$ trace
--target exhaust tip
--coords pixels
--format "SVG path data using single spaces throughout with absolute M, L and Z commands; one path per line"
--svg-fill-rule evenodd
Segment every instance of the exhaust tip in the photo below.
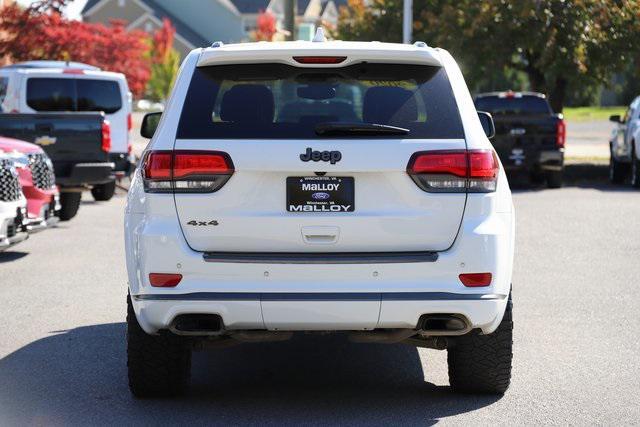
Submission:
M 417 328 L 422 335 L 462 335 L 470 331 L 471 327 L 468 321 L 463 316 L 452 314 L 424 314 L 419 319 Z
M 175 318 L 169 327 L 170 331 L 177 335 L 199 336 L 216 335 L 222 334 L 224 330 L 222 319 L 218 314 L 182 314 Z

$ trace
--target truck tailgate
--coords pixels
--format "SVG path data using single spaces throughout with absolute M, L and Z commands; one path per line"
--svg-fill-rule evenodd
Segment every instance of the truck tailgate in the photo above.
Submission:
M 557 141 L 557 118 L 550 116 L 507 116 L 495 115 L 494 119 L 496 130 L 496 135 L 492 142 L 498 154 L 506 168 L 520 167 L 537 158 L 540 152 L 546 149 L 554 149 Z
M 101 163 L 108 162 L 108 153 L 102 149 L 102 124 L 105 116 L 101 113 L 38 113 L 34 114 L 0 114 L 0 135 L 11 137 L 40 145 L 52 160 L 56 176 L 66 176 L 70 174 L 73 166 L 79 163 Z

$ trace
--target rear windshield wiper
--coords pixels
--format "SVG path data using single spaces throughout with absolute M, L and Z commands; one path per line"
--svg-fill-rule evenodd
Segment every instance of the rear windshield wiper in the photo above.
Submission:
M 348 122 L 328 122 L 324 123 L 320 123 L 315 126 L 315 131 L 317 135 L 360 135 L 364 136 L 373 135 L 406 135 L 410 133 L 409 129 L 394 126 L 372 123 Z

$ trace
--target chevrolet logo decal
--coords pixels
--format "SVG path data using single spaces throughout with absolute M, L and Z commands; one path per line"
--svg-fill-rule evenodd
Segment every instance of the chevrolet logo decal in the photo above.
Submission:
M 44 136 L 40 136 L 35 139 L 35 144 L 37 144 L 41 146 L 48 146 L 56 143 L 57 142 L 57 138 L 56 137 Z

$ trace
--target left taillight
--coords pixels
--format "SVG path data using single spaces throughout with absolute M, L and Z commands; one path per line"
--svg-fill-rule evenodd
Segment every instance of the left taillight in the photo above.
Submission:
M 101 127 L 102 133 L 102 140 L 101 147 L 102 151 L 107 152 L 107 153 L 110 151 L 111 147 L 111 129 L 109 121 L 105 120 L 104 120 Z
M 556 132 L 556 146 L 559 148 L 564 148 L 566 143 L 566 124 L 564 120 L 563 119 L 559 119 L 557 123 Z
M 178 151 L 150 151 L 145 155 L 142 169 L 145 191 L 149 192 L 164 193 L 170 192 L 181 193 L 209 193 L 217 191 L 229 180 L 234 171 L 231 159 L 227 153 L 212 151 L 198 151 L 180 150 Z
M 430 151 L 414 153 L 408 165 L 407 172 L 418 186 L 426 192 L 451 193 L 461 193 L 465 192 L 480 193 L 492 192 L 496 190 L 499 168 L 499 164 L 494 150 L 452 150 L 448 151 Z

